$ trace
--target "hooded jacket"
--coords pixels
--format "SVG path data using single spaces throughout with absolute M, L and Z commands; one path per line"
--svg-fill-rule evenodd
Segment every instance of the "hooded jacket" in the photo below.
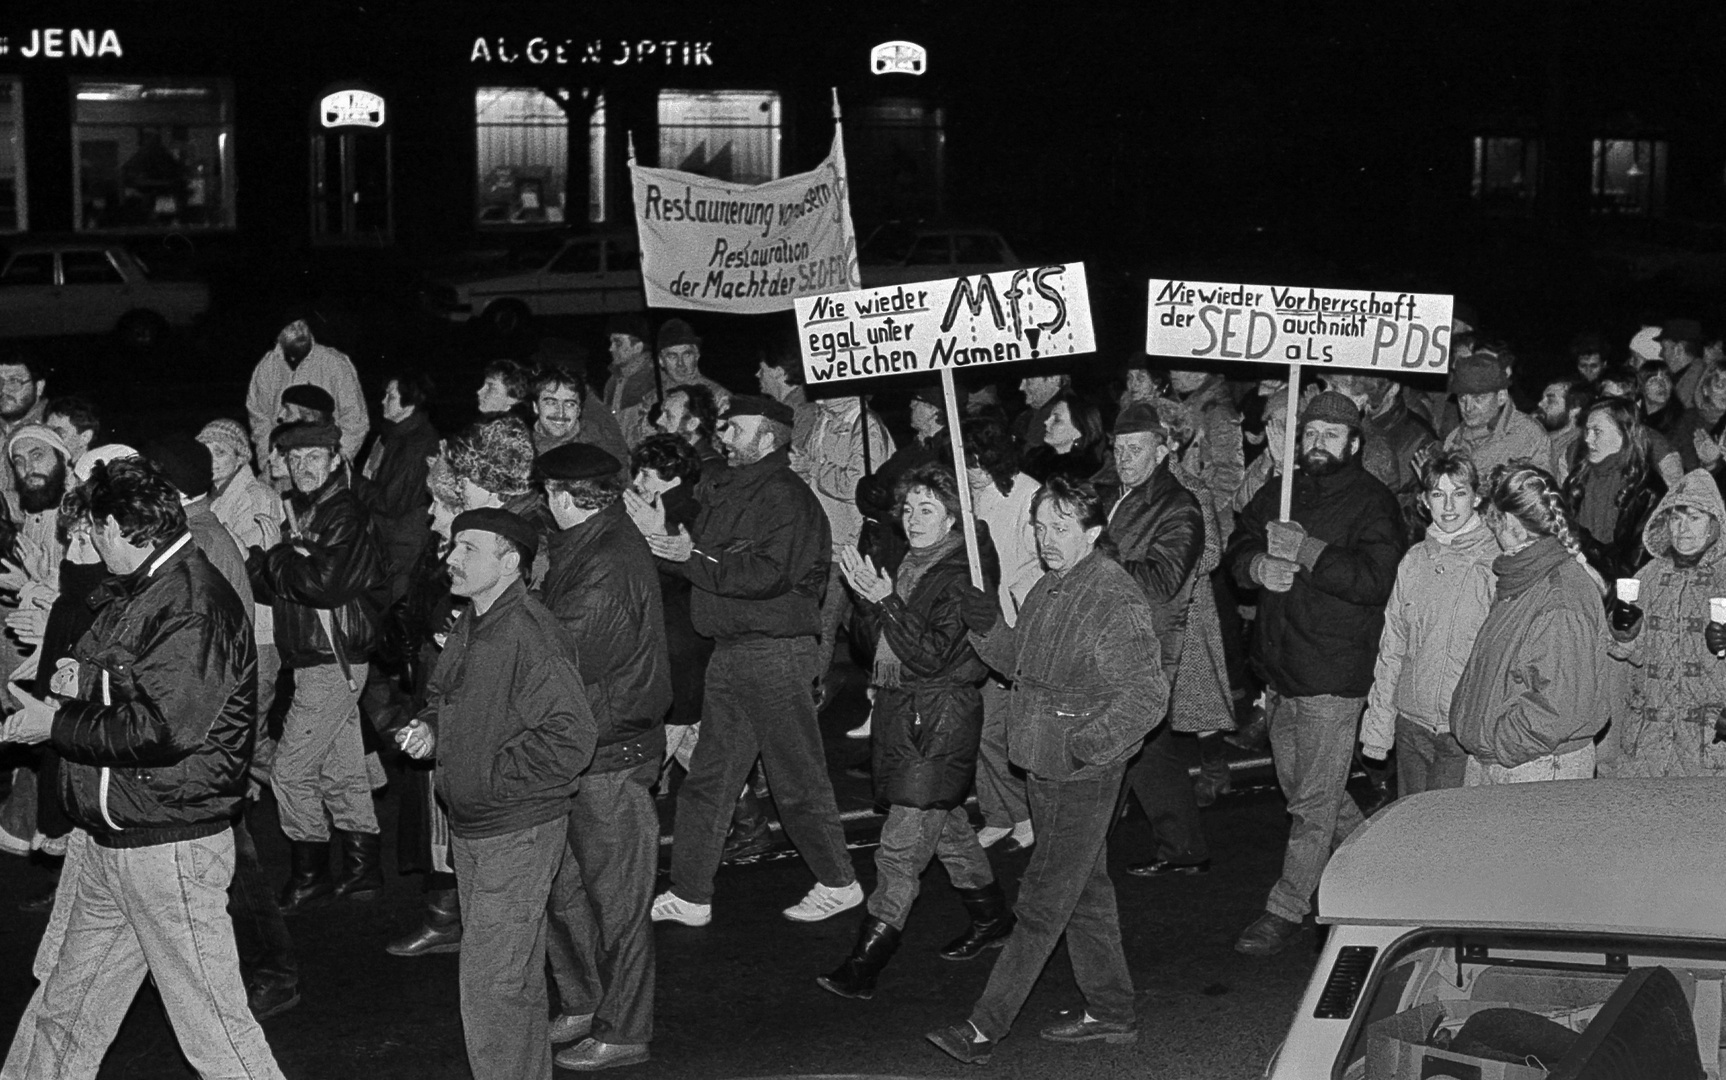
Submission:
M 1605 725 L 1612 709 L 1602 686 L 1608 657 L 1606 624 L 1600 593 L 1588 571 L 1556 538 L 1542 537 L 1515 553 L 1502 555 L 1493 563 L 1497 577 L 1495 601 L 1479 632 L 1452 699 L 1451 730 L 1466 751 L 1483 762 L 1513 768 L 1545 756 L 1573 752 L 1588 744 Z
M 1399 714 L 1435 733 L 1449 733 L 1452 696 L 1493 601 L 1496 579 L 1492 563 L 1503 553 L 1490 529 L 1477 516 L 1472 526 L 1448 537 L 1435 525 L 1428 526 L 1426 537 L 1404 556 L 1387 606 L 1372 688 L 1362 722 L 1361 743 L 1374 757 L 1383 757 L 1394 745 L 1395 721 Z

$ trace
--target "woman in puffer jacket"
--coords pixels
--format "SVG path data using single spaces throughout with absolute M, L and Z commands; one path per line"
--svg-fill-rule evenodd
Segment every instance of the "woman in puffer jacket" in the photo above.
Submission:
M 1658 777 L 1677 776 L 1726 776 L 1726 743 L 1716 737 L 1726 711 L 1726 664 L 1707 647 L 1704 628 L 1710 620 L 1710 598 L 1726 597 L 1726 543 L 1721 539 L 1726 509 L 1712 475 L 1705 468 L 1688 473 L 1661 502 L 1644 530 L 1644 544 L 1653 558 L 1636 576 L 1640 584 L 1635 607 L 1614 604 L 1611 655 L 1628 665 L 1629 707 L 1615 711 L 1615 724 L 1600 748 L 1601 775 Z
M 919 879 L 933 856 L 941 860 L 971 915 L 972 928 L 941 952 L 944 959 L 965 960 L 1004 942 L 1015 920 L 963 808 L 973 780 L 982 726 L 981 685 L 988 670 L 971 645 L 961 615 L 961 597 L 970 580 L 955 478 L 945 464 L 931 463 L 907 471 L 896 487 L 909 550 L 891 576 L 848 547 L 839 552 L 840 566 L 863 611 L 864 625 L 876 635 L 873 771 L 876 799 L 890 806 L 875 858 L 878 878 L 852 953 L 834 972 L 816 979 L 820 986 L 842 997 L 871 998 L 877 975 L 896 950 L 904 923 L 919 892 Z M 985 554 L 985 578 L 997 576 Z
M 1451 699 L 1493 599 L 1496 578 L 1492 563 L 1503 552 L 1479 512 L 1479 475 L 1466 451 L 1439 451 L 1420 470 L 1422 502 L 1431 520 L 1424 538 L 1403 557 L 1387 608 L 1372 688 L 1362 722 L 1362 752 L 1370 760 L 1383 760 L 1396 748 L 1400 795 L 1462 786 L 1467 756 L 1450 731 Z

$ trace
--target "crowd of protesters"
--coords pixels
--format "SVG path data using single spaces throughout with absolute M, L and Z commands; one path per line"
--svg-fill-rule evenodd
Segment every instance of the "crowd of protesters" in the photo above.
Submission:
M 461 1018 L 474 1076 L 519 1079 L 647 1062 L 654 1031 L 654 923 L 711 924 L 718 866 L 770 846 L 773 811 L 815 880 L 784 917 L 814 923 L 862 907 L 854 948 L 815 984 L 845 998 L 870 998 L 897 947 L 929 863 L 942 863 L 971 920 L 942 958 L 1000 955 L 969 1018 L 927 1036 L 959 1061 L 986 1062 L 1064 934 L 1086 1010 L 1039 1033 L 1056 1042 L 1136 1040 L 1132 987 L 1107 860 L 1111 827 L 1134 797 L 1152 826 L 1128 873 L 1172 880 L 1211 868 L 1200 810 L 1230 784 L 1223 744 L 1270 752 L 1291 818 L 1282 873 L 1235 949 L 1270 956 L 1303 932 L 1329 852 L 1389 800 L 1443 788 L 1552 779 L 1726 775 L 1726 355 L 1693 319 L 1642 328 L 1622 349 L 1591 333 L 1572 343 L 1573 370 L 1536 387 L 1514 352 L 1459 317 L 1448 385 L 1409 384 L 1369 371 L 1327 370 L 1294 393 L 1252 370 L 1192 370 L 1137 355 L 1107 395 L 1046 364 L 1009 389 L 972 377 L 953 433 L 938 388 L 915 388 L 901 443 L 865 397 L 806 390 L 792 342 L 762 348 L 753 395 L 711 379 L 688 321 L 612 320 L 608 379 L 596 388 L 575 344 L 548 340 L 527 365 L 501 359 L 471 372 L 479 419 L 439 435 L 422 372 L 366 373 L 295 319 L 255 367 L 242 412 L 130 447 L 105 439 L 101 401 L 64 394 L 29 356 L 0 357 L 0 541 L 12 781 L 0 814 L 0 851 L 61 861 L 56 887 L 26 905 L 51 916 L 32 967 L 37 982 L 0 1077 L 92 1076 L 145 974 L 154 978 L 185 1055 L 202 1076 L 280 1076 L 259 1023 L 301 1000 L 289 918 L 322 905 L 373 902 L 385 889 L 377 798 L 399 791 L 399 871 L 424 875 L 422 923 L 378 947 L 403 958 L 459 951 Z M 849 856 L 818 726 L 839 644 L 868 672 L 870 774 L 883 821 L 867 895 Z M 291 866 L 286 882 L 267 882 L 247 820 L 272 797 Z M 661 798 L 675 795 L 669 886 L 657 891 Z M 992 855 L 1029 850 L 1012 890 Z M 1372 781 L 1365 805 L 1346 788 L 1357 765 Z M 967 544 L 962 493 L 974 507 L 976 549 Z

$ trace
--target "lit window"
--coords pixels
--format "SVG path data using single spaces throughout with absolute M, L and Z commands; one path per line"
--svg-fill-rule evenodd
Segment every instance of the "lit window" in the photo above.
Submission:
M 766 91 L 718 91 L 708 92 L 665 90 L 658 97 L 659 165 L 738 184 L 759 184 L 781 176 L 781 102 L 778 93 Z
M 1667 143 L 1662 140 L 1597 139 L 1593 143 L 1593 178 L 1592 189 L 1594 210 L 1600 213 L 1645 215 L 1664 211 L 1667 174 Z
M 475 90 L 478 176 L 477 220 L 482 226 L 535 225 L 569 222 L 569 147 L 570 115 L 562 104 L 537 88 L 483 87 Z M 596 95 L 588 124 L 588 205 L 576 220 L 604 221 L 606 201 L 605 107 L 603 94 Z M 579 111 L 584 108 L 581 89 L 567 90 L 569 105 Z
M 233 90 L 227 80 L 179 81 L 149 79 L 123 82 L 74 82 L 74 156 L 77 228 L 83 230 L 234 227 Z
M 25 187 L 24 136 L 21 82 L 16 79 L 0 79 L 0 232 L 22 231 L 28 227 L 27 200 Z
M 1498 137 L 1476 137 L 1473 141 L 1473 172 L 1472 195 L 1478 201 L 1489 203 L 1519 203 L 1531 201 L 1536 193 L 1539 170 L 1539 143 L 1533 139 Z

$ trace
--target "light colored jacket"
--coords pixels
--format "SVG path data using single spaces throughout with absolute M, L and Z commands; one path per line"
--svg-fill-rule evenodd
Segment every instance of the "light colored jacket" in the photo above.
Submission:
M 815 492 L 829 521 L 834 549 L 855 545 L 863 524 L 863 514 L 856 504 L 856 484 L 873 468 L 877 468 L 894 454 L 895 443 L 883 424 L 872 412 L 868 418 L 869 460 L 866 468 L 863 444 L 864 422 L 860 400 L 854 396 L 822 400 L 805 450 L 792 456 L 792 468 Z
M 1483 481 L 1495 467 L 1519 459 L 1528 459 L 1537 466 L 1550 472 L 1555 470 L 1551 440 L 1541 424 L 1507 403 L 1492 426 L 1482 433 L 1471 433 L 1461 426 L 1446 435 L 1443 446 L 1447 450 L 1463 450 L 1469 452 Z
M 335 401 L 334 421 L 342 431 L 341 452 L 350 463 L 356 460 L 369 428 L 369 416 L 356 370 L 350 359 L 343 352 L 315 343 L 306 358 L 296 368 L 290 368 L 279 346 L 275 347 L 260 360 L 252 374 L 247 397 L 247 406 L 258 462 L 269 461 L 269 437 L 276 424 L 283 390 L 292 385 L 313 384 L 327 391 Z
M 227 530 L 243 555 L 253 547 L 265 548 L 263 533 L 257 519 L 260 515 L 280 525 L 286 519 L 281 497 L 261 481 L 249 465 L 242 465 L 225 487 L 210 498 L 209 509 Z M 272 606 L 253 602 L 254 625 L 259 646 L 274 645 Z
M 978 519 L 986 523 L 997 553 L 1000 569 L 999 598 L 1004 619 L 1009 627 L 1016 626 L 1019 610 L 1044 572 L 1036 546 L 1030 508 L 1039 486 L 1035 480 L 1021 472 L 1014 477 L 1011 493 L 1003 496 L 993 483 L 973 496 L 974 512 Z
M 1477 517 L 1474 526 L 1447 538 L 1431 525 L 1425 538 L 1403 557 L 1386 611 L 1372 687 L 1362 722 L 1361 745 L 1373 757 L 1384 757 L 1394 745 L 1395 722 L 1399 713 L 1432 732 L 1448 734 L 1451 699 L 1479 631 L 1492 605 L 1496 579 L 1491 564 L 1502 552 L 1491 531 Z

